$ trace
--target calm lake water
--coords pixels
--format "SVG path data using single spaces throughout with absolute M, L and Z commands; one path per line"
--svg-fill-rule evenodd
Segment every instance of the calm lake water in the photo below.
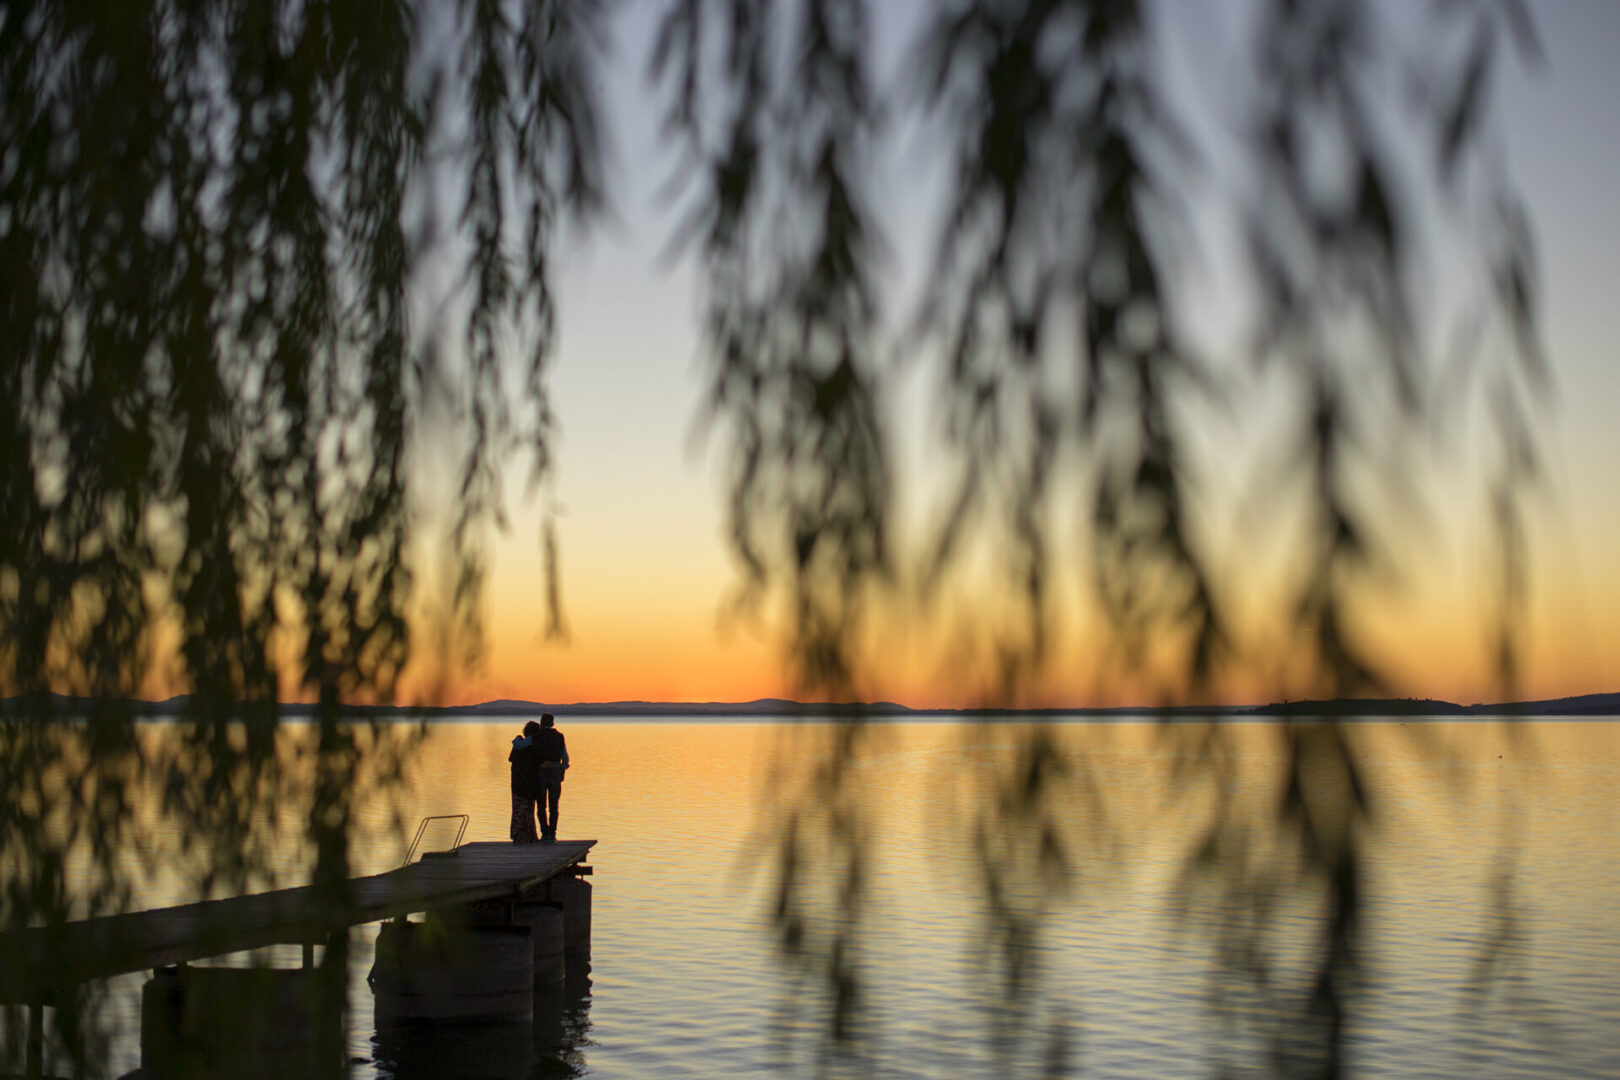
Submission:
M 559 717 L 574 763 L 563 790 L 562 838 L 596 838 L 591 966 L 538 1004 L 533 1028 L 378 1034 L 366 980 L 375 926 L 353 933 L 350 1052 L 358 1077 L 754 1077 L 772 1071 L 906 1077 L 1034 1075 L 1057 1054 L 1074 1075 L 1124 1078 L 1268 1075 L 1263 1002 L 1246 983 L 1218 975 L 1215 929 L 1235 912 L 1218 891 L 1189 889 L 1182 873 L 1216 806 L 1248 841 L 1216 862 L 1218 881 L 1294 886 L 1282 855 L 1271 849 L 1288 728 L 1270 724 L 1223 725 L 1217 745 L 1200 747 L 1203 726 L 1073 722 L 1033 727 L 913 723 L 874 725 L 857 744 L 834 753 L 838 773 L 815 776 L 836 729 L 820 724 L 589 721 Z M 1349 1046 L 1355 1075 L 1419 1077 L 1617 1077 L 1620 1061 L 1620 722 L 1358 724 L 1348 728 L 1373 816 L 1362 824 L 1364 960 Z M 416 820 L 430 814 L 469 813 L 468 840 L 505 840 L 509 806 L 505 758 L 519 720 L 431 727 L 398 810 L 405 836 L 380 796 L 363 809 L 355 869 L 366 873 L 397 865 Z M 799 880 L 809 942 L 850 929 L 848 959 L 861 991 L 857 1040 L 830 1051 L 825 980 L 784 963 L 774 943 L 777 855 L 795 814 L 807 846 Z M 1265 915 L 1275 988 L 1286 996 L 1322 923 L 1291 886 Z M 1001 907 L 1038 932 L 1028 942 L 1027 992 L 1009 999 L 986 901 L 987 866 L 997 867 Z M 113 1076 L 138 1064 L 138 976 L 114 981 Z M 836 902 L 845 856 L 858 851 L 866 887 L 853 922 Z M 1052 787 L 1036 804 L 1019 803 L 1034 744 Z M 1343 777 L 1326 766 L 1306 798 L 1342 790 Z M 848 847 L 829 840 L 828 823 L 856 839 Z M 1510 866 L 1512 893 L 1491 892 Z M 296 948 L 270 957 L 297 966 Z

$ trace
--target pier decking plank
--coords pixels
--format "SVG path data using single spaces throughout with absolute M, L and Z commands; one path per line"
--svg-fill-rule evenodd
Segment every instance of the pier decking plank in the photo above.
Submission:
M 346 903 L 336 906 L 319 903 L 315 889 L 309 886 L 75 921 L 56 927 L 0 933 L 0 1003 L 26 1004 L 90 980 L 277 944 L 325 941 L 330 934 L 353 926 L 431 909 L 517 895 L 583 861 L 596 841 L 582 840 L 548 844 L 468 843 L 451 856 L 429 856 L 405 868 L 349 880 Z

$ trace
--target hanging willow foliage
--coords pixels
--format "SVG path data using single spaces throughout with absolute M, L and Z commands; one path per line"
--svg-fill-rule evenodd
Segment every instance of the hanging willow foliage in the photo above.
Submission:
M 1192 701 L 1264 644 L 1238 639 L 1241 583 L 1222 578 L 1218 538 L 1194 508 L 1221 497 L 1197 451 L 1196 426 L 1238 410 L 1240 425 L 1283 430 L 1284 443 L 1265 454 L 1262 517 L 1306 522 L 1287 548 L 1298 564 L 1270 612 L 1309 693 L 1344 699 L 1387 691 L 1387 681 L 1352 613 L 1357 596 L 1385 570 L 1422 432 L 1484 391 L 1502 464 L 1491 483 L 1505 604 L 1497 667 L 1511 699 L 1523 581 L 1522 496 L 1536 469 L 1528 408 L 1542 382 L 1529 226 L 1490 140 L 1489 91 L 1503 42 L 1539 55 L 1524 4 L 1462 1 L 1422 9 L 1354 0 L 1266 0 L 1224 11 L 1250 31 L 1237 134 L 1199 132 L 1169 88 L 1162 38 L 1176 6 L 1120 0 L 965 0 L 928 6 L 907 63 L 909 99 L 873 87 L 870 24 L 876 6 L 851 0 L 673 0 L 661 28 L 652 74 L 676 91 L 669 124 L 683 137 L 700 210 L 686 236 L 705 266 L 713 414 L 735 458 L 731 532 L 751 596 L 779 588 L 791 611 L 789 655 L 812 697 L 848 698 L 861 683 L 873 596 L 907 604 L 891 583 L 916 577 L 932 595 L 989 542 L 992 603 L 1012 598 L 1021 617 L 1005 632 L 965 641 L 952 657 L 990 649 L 989 702 L 1014 704 L 1052 663 L 1053 617 L 1073 604 L 1054 587 L 1078 549 L 1064 529 L 1084 523 L 1078 550 L 1107 631 L 1088 645 L 1122 681 L 1155 689 L 1162 704 Z M 1262 991 L 1263 1014 L 1223 1013 L 1276 1075 L 1340 1075 L 1361 956 L 1362 864 L 1370 808 L 1351 745 L 1334 725 L 1286 728 L 1279 802 L 1259 837 L 1231 806 L 1230 749 L 1220 732 L 1165 732 L 1178 756 L 1197 763 L 1184 789 L 1216 807 L 1185 871 L 1185 890 L 1211 889 L 1231 916 L 1219 947 L 1227 976 Z M 994 755 L 970 735 L 963 754 L 988 781 L 974 836 L 992 968 L 986 1014 L 1006 1021 L 1001 1046 L 1036 1040 L 1045 1070 L 1067 1069 L 1073 1022 L 1039 1010 L 1040 914 L 1082 885 L 1078 871 L 1106 849 L 1106 791 L 1039 730 L 1015 754 Z M 872 253 L 888 246 L 859 184 L 878 121 L 911 107 L 941 132 L 947 187 L 922 300 L 896 353 L 923 355 L 938 379 L 937 465 L 955 475 L 954 493 L 922 553 L 896 552 L 879 397 L 896 374 L 870 342 L 886 293 L 873 287 Z M 857 714 L 812 752 L 772 831 L 780 939 L 798 988 L 823 1009 L 830 1044 L 860 1060 L 869 806 L 842 768 L 873 735 Z M 1189 208 L 1213 201 L 1246 239 L 1241 268 L 1253 295 L 1252 364 L 1231 371 L 1191 338 L 1182 267 L 1198 260 Z M 1460 320 L 1508 348 L 1473 347 L 1451 377 L 1430 342 L 1455 330 L 1424 323 L 1423 259 L 1460 237 L 1462 276 L 1481 282 Z M 1265 906 L 1281 891 L 1311 905 L 1324 930 L 1300 984 L 1279 985 Z M 1200 135 L 1239 165 L 1243 194 L 1233 202 L 1213 186 Z M 1282 420 L 1245 405 L 1280 383 L 1287 401 Z M 1055 812 L 1079 788 L 1099 801 L 1086 813 Z
M 903 91 L 874 79 L 873 0 L 671 0 L 660 6 L 652 68 L 693 210 L 677 240 L 702 266 L 708 416 L 731 454 L 730 535 L 750 603 L 786 597 L 787 657 L 803 694 L 849 699 L 863 684 L 872 611 L 913 578 L 938 591 L 992 537 L 995 590 L 1016 599 L 1017 625 L 993 641 L 988 700 L 1011 702 L 1051 663 L 1068 522 L 1084 521 L 1083 569 L 1109 629 L 1098 651 L 1165 701 L 1198 693 L 1245 656 L 1207 520 L 1194 425 L 1280 378 L 1288 388 L 1278 491 L 1302 512 L 1298 575 L 1277 604 L 1281 625 L 1309 640 L 1310 689 L 1339 697 L 1381 690 L 1384 679 L 1347 609 L 1378 563 L 1401 482 L 1387 465 L 1449 402 L 1487 401 L 1501 464 L 1490 477 L 1504 601 L 1498 665 L 1511 697 L 1523 584 L 1522 493 L 1536 471 L 1530 396 L 1542 380 L 1530 227 L 1488 143 L 1492 77 L 1505 41 L 1534 54 L 1534 30 L 1519 0 L 1453 0 L 1422 10 L 1368 0 L 1256 0 L 1245 9 L 1251 74 L 1235 146 L 1249 199 L 1225 208 L 1247 239 L 1243 272 L 1256 298 L 1254 364 L 1236 372 L 1212 363 L 1193 338 L 1178 270 L 1192 258 L 1183 210 L 1209 193 L 1159 48 L 1174 6 L 1125 0 L 959 0 L 926 6 Z M 457 661 L 476 654 L 488 528 L 502 519 L 503 468 L 522 449 L 544 484 L 556 425 L 544 381 L 557 321 L 551 289 L 558 229 L 602 209 L 605 5 L 567 0 L 166 0 L 0 3 L 0 694 L 0 930 L 126 907 L 133 887 L 118 853 L 155 857 L 131 810 L 144 784 L 182 821 L 202 893 L 240 890 L 271 878 L 267 806 L 305 810 L 314 881 L 341 905 L 360 771 L 386 787 L 398 778 L 410 740 L 343 721 L 342 705 L 391 701 L 410 652 L 423 462 L 458 462 L 446 547 Z M 1216 812 L 1186 881 L 1235 895 L 1224 954 L 1256 986 L 1268 979 L 1261 900 L 1281 882 L 1300 882 L 1326 927 L 1306 992 L 1273 1003 L 1310 1038 L 1271 1060 L 1273 1072 L 1338 1076 L 1359 954 L 1360 860 L 1368 809 L 1349 744 L 1331 727 L 1293 730 L 1271 839 L 1285 855 L 1260 868 L 1233 854 L 1253 849 L 1235 817 Z M 871 733 L 854 719 L 796 773 L 775 859 L 783 953 L 821 996 L 834 1044 L 860 1043 L 869 807 L 840 766 Z M 1072 893 L 1107 810 L 1086 769 L 1039 732 L 993 768 L 977 836 L 989 949 L 1013 1004 L 1037 999 L 1040 913 Z M 877 146 L 907 114 L 944 131 L 946 194 L 920 308 L 898 312 L 881 270 L 890 241 L 877 214 Z M 935 353 L 942 456 L 952 495 L 922 554 L 897 551 L 886 390 L 905 358 Z M 1468 266 L 1486 286 L 1468 313 L 1511 346 L 1467 354 L 1465 391 L 1438 395 L 1415 268 L 1435 240 L 1419 206 L 1454 214 Z M 184 737 L 159 746 L 140 738 L 126 702 L 153 680 L 186 691 Z M 278 702 L 315 700 L 319 722 L 301 757 L 288 757 Z M 1218 800 L 1227 750 L 1217 733 L 1189 751 Z M 61 1051 L 82 1062 L 98 1052 L 90 1022 L 60 1029 Z M 340 1003 L 346 958 L 339 942 L 324 962 L 326 990 Z M 1053 810 L 1082 781 L 1095 800 L 1086 814 Z M 1329 803 L 1306 790 L 1323 771 L 1341 778 Z M 1067 1036 L 1052 1026 L 1048 1068 L 1064 1068 Z M 548 517 L 541 548 L 554 575 L 557 546 Z M 1011 832 L 1036 841 L 1007 850 L 990 839 Z M 891 350 L 886 327 L 914 328 Z
M 461 460 L 450 538 L 453 622 L 475 650 L 488 527 L 500 517 L 502 473 L 513 450 L 528 448 L 539 481 L 550 473 L 553 422 L 544 378 L 554 336 L 551 254 L 563 218 L 592 216 L 603 199 L 596 85 L 602 14 L 593 4 L 152 0 L 144 3 L 0 3 L 0 267 L 0 688 L 15 700 L 0 726 L 0 925 L 12 928 L 123 907 L 131 896 L 116 853 L 145 845 L 131 804 L 146 783 L 187 829 L 202 894 L 262 883 L 269 873 L 267 809 L 305 808 L 315 883 L 341 905 L 360 766 L 388 784 L 410 739 L 342 722 L 340 705 L 390 701 L 410 652 L 412 521 L 424 512 L 412 478 L 424 454 Z M 187 734 L 159 748 L 138 737 L 125 702 L 154 674 L 186 694 Z M 297 769 L 279 746 L 278 701 L 316 700 L 320 724 Z M 346 960 L 340 942 L 324 962 L 333 999 L 342 1002 Z M 94 853 L 90 892 L 66 868 L 85 848 Z

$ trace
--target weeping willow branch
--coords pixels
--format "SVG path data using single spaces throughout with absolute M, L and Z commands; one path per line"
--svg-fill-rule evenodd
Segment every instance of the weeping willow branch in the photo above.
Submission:
M 156 782 L 165 810 L 191 822 L 188 844 L 211 853 L 194 881 L 202 894 L 262 882 L 272 847 L 265 807 L 304 806 L 317 886 L 341 905 L 360 762 L 393 776 L 411 741 L 351 728 L 340 706 L 392 700 L 409 657 L 415 470 L 427 442 L 463 462 L 451 544 L 456 608 L 475 647 L 485 531 L 500 522 L 504 464 L 517 443 L 530 447 L 536 484 L 550 477 L 553 420 L 544 379 L 555 333 L 550 257 L 564 219 L 589 219 L 603 203 L 595 82 L 602 14 L 593 6 L 475 0 L 454 4 L 185 3 L 149 0 L 130 4 L 0 3 L 0 144 L 0 387 L 0 691 L 29 703 L 0 719 L 1 923 L 10 928 L 124 907 L 131 890 L 117 853 L 143 842 L 132 830 L 137 793 Z M 143 746 L 120 702 L 153 685 L 188 694 L 183 739 Z M 277 743 L 277 703 L 290 695 L 320 703 L 311 768 L 291 766 Z M 441 307 L 450 326 L 416 322 L 427 264 L 437 274 L 449 263 L 464 298 Z M 102 701 L 85 715 L 57 715 L 49 691 Z M 460 191 L 461 211 L 441 230 L 437 194 L 443 184 Z M 344 971 L 341 947 L 327 961 L 338 1000 Z M 88 850 L 93 872 L 63 869 Z M 506 357 L 513 346 L 528 359 L 516 373 Z

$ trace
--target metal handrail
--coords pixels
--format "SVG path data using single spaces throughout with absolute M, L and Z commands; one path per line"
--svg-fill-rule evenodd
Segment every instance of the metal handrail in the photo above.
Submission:
M 423 852 L 424 857 L 431 854 L 445 856 L 454 855 L 458 850 L 470 820 L 468 814 L 448 814 L 444 815 L 434 815 L 423 818 L 410 845 L 402 866 L 410 865 L 429 821 L 459 819 L 460 825 L 450 849 L 445 851 Z

